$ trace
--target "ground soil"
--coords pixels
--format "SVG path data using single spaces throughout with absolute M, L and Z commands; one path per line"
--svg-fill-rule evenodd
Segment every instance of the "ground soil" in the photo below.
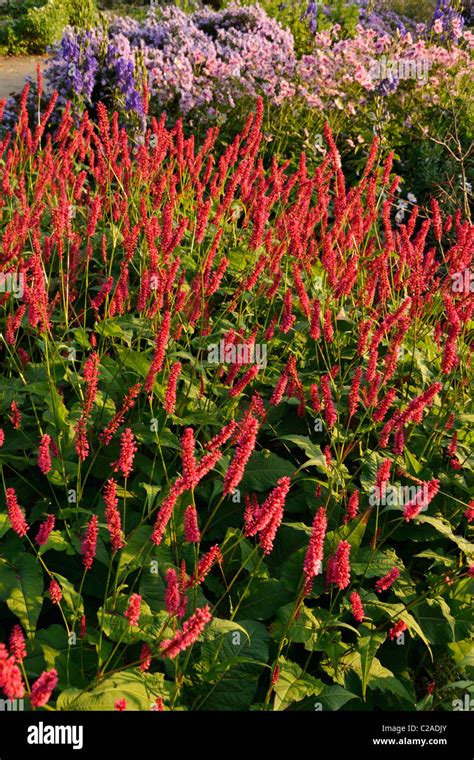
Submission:
M 38 61 L 43 65 L 45 61 L 45 56 L 14 56 L 10 57 L 0 57 L 0 99 L 7 97 L 13 93 L 18 93 L 23 89 L 25 82 L 25 76 L 31 76 L 36 79 L 36 68 Z

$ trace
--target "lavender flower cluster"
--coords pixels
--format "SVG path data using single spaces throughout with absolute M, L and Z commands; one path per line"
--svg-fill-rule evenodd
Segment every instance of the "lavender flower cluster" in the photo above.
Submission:
M 244 97 L 254 99 L 263 94 L 275 103 L 293 94 L 296 62 L 292 35 L 257 6 L 244 7 L 232 2 L 225 10 L 217 12 L 207 9 L 187 14 L 175 6 L 164 7 L 158 16 L 152 8 L 145 22 L 115 16 L 108 28 L 84 33 L 67 27 L 61 41 L 53 50 L 46 74 L 48 82 L 66 97 L 82 98 L 86 106 L 99 99 L 121 98 L 124 109 L 141 114 L 143 107 L 143 80 L 145 71 L 152 108 L 186 115 L 198 110 L 202 118 L 211 120 L 231 109 Z
M 344 38 L 338 25 L 314 34 L 314 51 L 298 60 L 295 52 L 293 36 L 259 6 L 242 6 L 234 2 L 220 12 L 204 9 L 187 14 L 175 6 L 164 7 L 158 16 L 152 9 L 144 22 L 115 16 L 108 27 L 85 32 L 67 28 L 61 41 L 53 50 L 45 76 L 64 100 L 74 98 L 87 107 L 101 100 L 143 119 L 144 80 L 146 76 L 152 114 L 164 112 L 171 116 L 199 117 L 200 123 L 220 123 L 239 102 L 250 102 L 262 95 L 275 107 L 297 98 L 309 107 L 345 109 L 350 115 L 366 103 L 371 93 L 389 95 L 397 91 L 401 77 L 392 74 L 378 82 L 373 75 L 373 65 L 381 56 L 387 58 L 393 72 L 423 64 L 426 77 L 412 77 L 411 88 L 424 87 L 423 98 L 436 102 L 436 90 L 442 78 L 461 68 L 472 74 L 473 34 L 460 30 L 456 45 L 445 46 L 438 37 L 420 38 L 421 28 L 408 31 L 403 20 L 397 34 L 387 27 L 394 19 L 386 12 L 380 29 L 370 13 L 367 25 L 358 25 L 355 38 Z M 440 15 L 435 22 L 435 31 L 446 22 L 447 15 Z M 367 0 L 359 0 L 362 9 Z

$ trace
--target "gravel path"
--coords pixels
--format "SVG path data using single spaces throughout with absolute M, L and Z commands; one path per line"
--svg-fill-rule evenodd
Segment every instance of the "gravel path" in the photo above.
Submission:
M 23 56 L 13 57 L 0 57 L 0 99 L 21 91 L 24 85 L 26 76 L 36 77 L 36 67 L 38 62 L 44 63 L 46 57 L 38 56 Z

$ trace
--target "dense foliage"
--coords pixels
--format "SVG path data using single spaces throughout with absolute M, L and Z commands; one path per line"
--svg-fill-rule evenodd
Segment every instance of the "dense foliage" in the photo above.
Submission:
M 0 419 L 2 489 L 0 515 L 0 685 L 6 697 L 49 709 L 313 710 L 318 709 L 451 709 L 473 689 L 472 640 L 474 566 L 472 453 L 472 261 L 474 230 L 460 210 L 448 217 L 433 200 L 429 215 L 414 203 L 401 219 L 391 155 L 381 161 L 377 138 L 358 181 L 349 183 L 341 170 L 341 155 L 327 126 L 319 167 L 310 171 L 303 155 L 296 170 L 275 159 L 267 167 L 262 160 L 263 103 L 227 148 L 220 146 L 218 130 L 212 127 L 201 147 L 183 133 L 181 121 L 168 131 L 163 120 L 149 119 L 141 144 L 134 142 L 100 104 L 95 127 L 87 113 L 76 124 L 68 106 L 56 131 L 44 133 L 55 104 L 28 125 L 25 90 L 16 129 L 4 137 L 0 149 L 2 276 Z
M 265 121 L 266 162 L 275 154 L 296 168 L 302 149 L 310 166 L 320 164 L 323 126 L 327 118 L 339 140 L 345 170 L 352 181 L 360 176 L 373 135 L 378 134 L 385 155 L 395 149 L 396 167 L 405 182 L 405 193 L 411 193 L 424 205 L 435 194 L 453 213 L 461 204 L 465 214 L 469 214 L 473 176 L 472 146 L 474 118 L 472 32 L 464 28 L 461 15 L 438 8 L 431 23 L 393 21 L 393 12 L 366 12 L 363 7 L 349 6 L 356 14 L 350 23 L 331 6 L 331 14 L 325 16 L 326 6 L 316 6 L 316 27 L 312 10 L 291 7 L 291 15 L 274 18 L 258 5 L 244 6 L 232 2 L 218 12 L 208 8 L 187 12 L 174 5 L 152 10 L 144 21 L 114 15 L 108 22 L 88 29 L 67 27 L 60 42 L 55 45 L 45 75 L 50 86 L 58 90 L 62 106 L 71 99 L 79 115 L 85 106 L 95 120 L 97 102 L 119 112 L 120 123 L 135 131 L 144 130 L 143 95 L 145 86 L 150 94 L 149 112 L 159 118 L 165 113 L 169 129 L 181 117 L 186 135 L 193 135 L 201 145 L 208 125 L 221 125 L 221 140 L 231 141 L 244 124 L 248 111 L 260 96 L 264 98 L 267 114 Z M 12 125 L 19 102 L 8 104 L 6 120 Z M 38 99 L 33 87 L 28 107 L 33 114 L 37 111 Z

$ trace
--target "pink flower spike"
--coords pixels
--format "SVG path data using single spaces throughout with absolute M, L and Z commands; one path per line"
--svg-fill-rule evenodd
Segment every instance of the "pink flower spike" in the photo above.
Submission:
M 305 558 L 303 568 L 306 579 L 304 593 L 305 595 L 310 594 L 313 578 L 321 573 L 324 547 L 324 542 L 327 526 L 327 522 L 326 511 L 324 507 L 320 507 L 313 520 L 312 529 L 308 547 Z
M 184 522 L 185 540 L 189 543 L 198 543 L 200 540 L 200 533 L 197 520 L 197 513 L 196 509 L 193 505 L 189 505 L 186 510 L 184 518 Z
M 49 586 L 49 592 L 52 603 L 59 605 L 63 596 L 61 588 L 58 582 L 54 579 L 52 579 Z
M 25 536 L 29 528 L 28 524 L 22 511 L 18 503 L 15 490 L 12 488 L 6 488 L 6 494 L 7 510 L 12 529 L 21 537 Z
M 359 623 L 363 621 L 364 617 L 364 611 L 361 599 L 358 593 L 355 591 L 350 594 L 350 601 L 353 615 L 355 619 Z
M 148 671 L 150 667 L 152 659 L 152 653 L 150 647 L 148 643 L 144 643 L 141 649 L 140 654 L 140 671 L 144 672 Z
M 31 704 L 35 707 L 43 707 L 49 700 L 58 682 L 58 677 L 57 672 L 54 668 L 49 671 L 44 671 L 40 676 L 33 684 L 31 688 Z
M 46 544 L 50 535 L 54 528 L 55 522 L 55 517 L 52 515 L 48 515 L 45 521 L 41 524 L 35 539 L 37 544 L 41 546 Z
M 140 610 L 142 598 L 139 594 L 135 593 L 131 595 L 129 602 L 129 606 L 124 614 L 129 620 L 130 626 L 138 626 L 139 621 L 140 617 Z
M 341 590 L 347 587 L 350 582 L 350 564 L 349 559 L 351 547 L 347 541 L 341 541 L 338 546 L 335 555 L 329 559 L 327 570 L 327 581 L 330 583 L 335 583 Z
M 408 630 L 407 624 L 400 619 L 395 625 L 395 626 L 390 629 L 388 634 L 391 640 L 397 639 L 404 631 Z
M 162 656 L 172 659 L 176 657 L 180 652 L 185 650 L 193 644 L 199 637 L 207 624 L 212 618 L 209 607 L 205 606 L 197 609 L 193 615 L 183 624 L 182 631 L 178 631 L 173 638 L 162 642 L 160 647 Z
M 51 458 L 50 451 L 51 439 L 49 435 L 46 434 L 42 436 L 40 444 L 38 450 L 38 465 L 40 469 L 43 474 L 47 474 L 51 469 Z
M 14 658 L 17 663 L 21 663 L 27 654 L 25 637 L 21 628 L 17 623 L 12 629 L 9 640 L 9 647 L 10 653 Z
M 121 471 L 125 478 L 129 477 L 133 469 L 133 463 L 135 454 L 137 450 L 137 447 L 134 436 L 130 428 L 127 428 L 121 436 L 121 446 L 119 460 L 115 462 L 112 466 L 115 472 Z
M 0 687 L 8 700 L 21 699 L 24 695 L 24 687 L 22 679 L 21 671 L 15 663 L 15 657 L 9 654 L 7 649 L 3 643 L 0 643 Z
M 112 550 L 113 552 L 117 552 L 125 546 L 125 542 L 122 535 L 120 512 L 117 507 L 118 501 L 116 494 L 116 481 L 110 478 L 105 484 L 103 494 L 104 502 L 106 506 L 105 515 L 109 532 Z
M 21 429 L 21 423 L 22 417 L 17 405 L 15 401 L 13 400 L 10 407 L 12 413 L 10 419 L 12 425 L 15 430 Z
M 171 368 L 165 393 L 164 404 L 165 411 L 170 415 L 174 413 L 176 403 L 177 383 L 182 367 L 181 362 L 175 362 Z
M 398 567 L 394 567 L 388 573 L 376 582 L 375 587 L 377 592 L 380 593 L 390 588 L 400 575 L 400 571 Z
M 86 530 L 85 536 L 82 545 L 82 549 L 83 565 L 87 571 L 91 569 L 95 557 L 98 533 L 98 519 L 97 515 L 93 515 Z

